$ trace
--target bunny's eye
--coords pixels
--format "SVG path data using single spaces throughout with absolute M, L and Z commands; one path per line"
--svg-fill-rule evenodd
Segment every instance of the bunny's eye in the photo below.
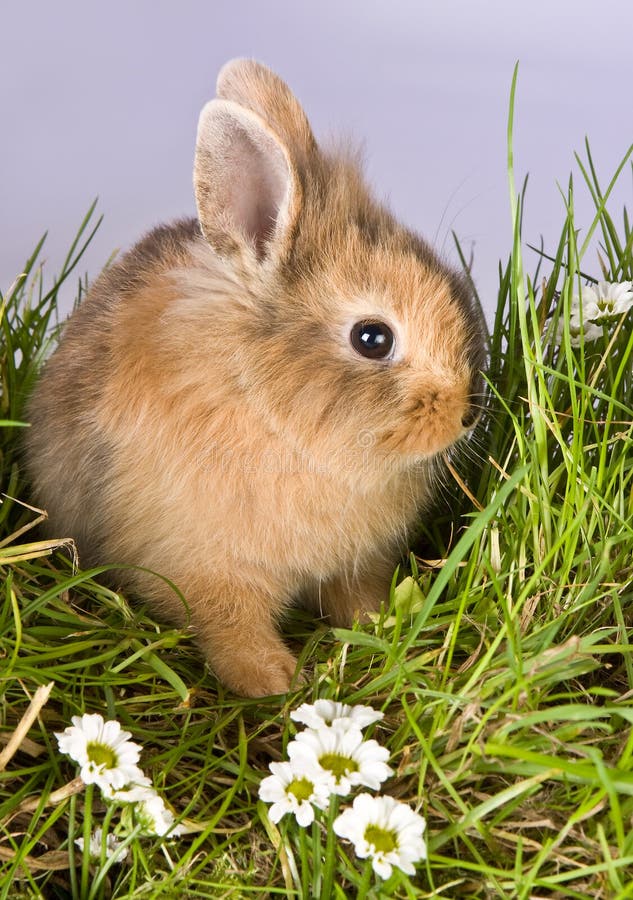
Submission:
M 386 324 L 376 321 L 360 321 L 353 326 L 350 333 L 350 341 L 355 351 L 366 358 L 373 359 L 384 359 L 389 356 L 393 348 L 395 341 L 393 333 Z

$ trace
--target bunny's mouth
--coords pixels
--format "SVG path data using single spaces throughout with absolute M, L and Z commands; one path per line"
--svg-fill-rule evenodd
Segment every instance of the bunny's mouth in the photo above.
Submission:
M 423 392 L 409 403 L 402 418 L 402 424 L 385 435 L 384 446 L 390 452 L 399 454 L 405 457 L 432 457 L 452 446 L 472 430 L 479 418 L 480 410 L 475 401 L 475 395 L 456 389 L 431 389 Z

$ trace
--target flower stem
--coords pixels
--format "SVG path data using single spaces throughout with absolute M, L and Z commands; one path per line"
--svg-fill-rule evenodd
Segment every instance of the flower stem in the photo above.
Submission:
M 371 858 L 367 858 L 365 862 L 363 872 L 362 879 L 359 885 L 357 896 L 357 900 L 365 900 L 368 894 L 372 880 L 372 871 L 373 871 Z
M 312 825 L 312 858 L 313 866 L 312 889 L 312 897 L 317 898 L 321 897 L 321 868 L 322 864 L 321 843 L 321 830 L 317 816 Z
M 77 849 L 74 840 L 76 825 L 76 813 L 77 799 L 76 795 L 71 795 L 69 807 L 69 822 L 68 827 L 69 839 L 68 843 L 69 865 L 69 875 L 71 890 L 71 897 L 75 900 L 80 897 L 79 893 L 77 879 L 77 869 L 76 865 Z
M 94 785 L 89 783 L 86 787 L 84 805 L 83 838 L 83 848 L 81 870 L 81 891 L 80 896 L 83 898 L 88 896 L 89 892 L 90 866 L 90 843 L 92 824 L 92 804 Z
M 320 896 L 321 900 L 329 900 L 332 894 L 333 881 L 336 857 L 336 851 L 335 847 L 336 835 L 333 828 L 333 824 L 338 814 L 338 807 L 339 803 L 337 795 L 332 795 L 329 809 L 327 822 L 324 872 L 322 888 Z
M 306 828 L 300 827 L 299 832 L 299 845 L 301 872 L 301 891 L 300 896 L 301 900 L 308 900 L 309 896 L 309 887 L 311 871 L 309 858 Z

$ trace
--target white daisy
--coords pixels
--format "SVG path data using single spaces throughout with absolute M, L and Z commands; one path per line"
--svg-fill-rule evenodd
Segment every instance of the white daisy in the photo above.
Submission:
M 315 767 L 322 771 L 332 793 L 343 795 L 348 794 L 354 785 L 363 785 L 377 790 L 381 783 L 393 773 L 386 761 L 389 757 L 389 751 L 381 746 L 374 740 L 364 740 L 361 731 L 355 727 L 344 729 L 323 727 L 319 729 L 308 729 L 298 734 L 295 740 L 288 745 L 288 754 L 293 764 L 309 769 Z
M 572 299 L 569 322 L 570 339 L 572 346 L 580 346 L 581 337 L 583 333 L 585 342 L 595 341 L 603 335 L 602 326 L 610 324 L 633 307 L 633 282 L 627 281 L 618 283 L 602 281 L 595 285 L 585 285 Z M 559 340 L 564 331 L 563 325 L 559 322 Z
M 290 717 L 295 721 L 317 730 L 324 726 L 345 728 L 354 727 L 362 729 L 373 723 L 382 719 L 384 714 L 368 706 L 350 705 L 325 699 L 317 699 L 314 704 L 304 703 L 290 713 Z
M 169 832 L 171 836 L 178 836 L 185 832 L 181 825 L 174 826 L 174 815 L 156 791 L 151 791 L 137 803 L 134 809 L 135 819 L 141 826 L 144 833 L 163 836 Z
M 582 288 L 582 314 L 584 319 L 599 324 L 607 324 L 628 311 L 633 305 L 633 283 L 629 281 L 618 283 L 602 281 L 596 286 L 586 286 Z M 580 308 L 580 297 L 574 296 L 574 304 Z
M 335 819 L 333 827 L 337 836 L 354 842 L 356 855 L 361 858 L 371 857 L 373 870 L 384 879 L 391 877 L 393 865 L 410 875 L 416 873 L 413 863 L 426 858 L 426 845 L 422 836 L 426 825 L 424 818 L 413 811 L 407 804 L 400 802 L 389 796 L 374 797 L 364 792 L 355 798 L 352 806 Z
M 123 862 L 129 854 L 128 849 L 125 848 L 117 853 L 122 842 L 112 834 L 108 833 L 106 837 L 106 858 L 110 858 L 116 854 L 116 862 Z M 102 828 L 98 827 L 90 836 L 89 845 L 89 853 L 92 858 L 100 858 L 102 850 L 103 836 Z M 79 849 L 83 852 L 84 846 L 84 840 L 82 836 L 74 840 Z
M 602 337 L 603 331 L 601 327 L 587 320 L 581 321 L 579 313 L 576 309 L 570 316 L 569 323 L 570 342 L 572 347 L 579 347 L 581 343 L 581 334 L 585 343 L 593 342 Z M 564 327 L 563 322 L 559 320 L 557 339 L 559 343 L 561 341 L 564 334 Z
M 115 790 L 111 787 L 103 791 L 104 798 L 117 802 L 134 804 L 154 797 L 156 793 L 149 778 L 143 775 L 136 782 L 127 785 L 121 789 Z
M 262 780 L 259 790 L 259 797 L 266 802 L 272 804 L 269 811 L 269 816 L 272 822 L 277 823 L 287 813 L 293 813 L 299 826 L 306 827 L 314 821 L 314 807 L 325 810 L 329 804 L 330 780 L 317 766 L 301 767 L 291 762 L 271 762 L 269 767 L 272 774 Z
M 141 747 L 127 739 L 132 735 L 128 732 L 122 730 L 120 725 L 116 720 L 105 721 L 100 714 L 85 714 L 72 717 L 72 726 L 66 728 L 64 732 L 55 734 L 61 752 L 67 754 L 81 766 L 80 776 L 86 784 L 95 783 L 106 793 L 112 789 L 117 790 L 129 784 L 134 784 L 145 779 L 142 771 L 136 764 L 139 759 Z

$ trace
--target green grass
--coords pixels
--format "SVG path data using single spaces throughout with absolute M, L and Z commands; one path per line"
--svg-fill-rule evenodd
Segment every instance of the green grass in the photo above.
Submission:
M 295 730 L 288 712 L 304 699 L 325 697 L 372 704 L 386 713 L 373 735 L 389 748 L 396 773 L 384 789 L 418 808 L 428 821 L 429 857 L 413 879 L 396 874 L 385 884 L 370 879 L 368 896 L 536 900 L 540 898 L 633 898 L 633 394 L 633 312 L 597 342 L 578 349 L 554 337 L 584 276 L 604 277 L 589 238 L 598 236 L 606 278 L 617 281 L 633 279 L 633 231 L 628 219 L 608 213 L 612 181 L 603 191 L 587 145 L 563 196 L 560 244 L 541 254 L 533 277 L 526 276 L 519 230 L 525 195 L 516 191 L 509 152 L 514 244 L 511 260 L 500 271 L 499 301 L 491 341 L 491 405 L 476 445 L 486 464 L 469 475 L 475 501 L 458 521 L 423 535 L 441 567 L 413 560 L 418 584 L 412 613 L 402 604 L 403 587 L 375 626 L 331 631 L 297 611 L 288 623 L 288 640 L 300 651 L 309 681 L 295 696 L 253 701 L 234 698 L 206 671 L 186 632 L 156 624 L 149 614 L 99 583 L 99 570 L 77 571 L 70 551 L 37 542 L 29 528 L 39 514 L 18 502 L 28 496 L 20 470 L 19 433 L 24 398 L 51 343 L 58 288 L 75 266 L 91 228 L 89 216 L 59 278 L 45 291 L 36 252 L 2 303 L 0 470 L 5 497 L 0 508 L 0 641 L 1 751 L 18 726 L 36 689 L 53 681 L 51 693 L 17 751 L 0 772 L 0 898 L 167 897 L 292 897 L 325 896 L 324 881 L 334 880 L 333 897 L 352 897 L 367 889 L 362 866 L 346 844 L 326 845 L 327 833 L 270 822 L 256 792 L 271 760 L 281 759 Z M 89 809 L 84 791 L 63 793 L 77 771 L 58 751 L 53 734 L 86 710 L 118 719 L 144 747 L 141 764 L 174 811 L 199 825 L 196 833 L 176 839 L 133 839 L 126 864 L 90 870 L 73 842 L 89 817 L 99 826 L 106 812 L 95 794 Z M 589 190 L 597 209 L 592 222 L 575 221 L 575 190 Z M 616 175 L 630 174 L 631 147 Z

